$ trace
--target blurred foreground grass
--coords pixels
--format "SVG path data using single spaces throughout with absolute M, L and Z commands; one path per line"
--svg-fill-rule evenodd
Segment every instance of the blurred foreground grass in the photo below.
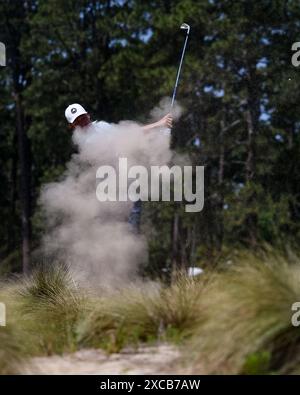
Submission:
M 207 271 L 195 280 L 179 274 L 170 286 L 154 283 L 130 286 L 118 291 L 103 291 L 96 296 L 77 288 L 66 267 L 41 268 L 29 278 L 2 283 L 0 287 L 0 301 L 6 303 L 7 315 L 7 327 L 0 327 L 0 374 L 22 373 L 22 364 L 31 356 L 67 353 L 82 348 L 102 348 L 110 352 L 117 352 L 126 346 L 149 342 L 172 342 L 182 347 L 182 366 L 195 374 L 207 373 L 264 374 L 297 373 L 300 368 L 300 328 L 291 325 L 292 304 L 300 300 L 300 261 L 297 257 L 287 258 L 272 251 L 263 255 L 243 254 L 230 265 L 220 265 L 211 272 Z

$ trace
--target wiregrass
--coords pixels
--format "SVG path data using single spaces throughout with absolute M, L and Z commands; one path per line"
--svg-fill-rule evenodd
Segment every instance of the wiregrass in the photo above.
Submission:
M 57 265 L 51 268 L 39 268 L 30 278 L 0 285 L 0 300 L 7 304 L 7 327 L 0 327 L 0 374 L 22 373 L 22 366 L 31 356 L 69 353 L 81 348 L 101 348 L 111 352 L 117 352 L 129 345 L 137 345 L 147 342 L 173 342 L 182 347 L 185 364 L 192 373 L 207 373 L 262 374 L 298 372 L 300 364 L 300 329 L 291 325 L 292 304 L 300 300 L 300 264 L 296 258 L 292 264 L 274 252 L 261 257 L 248 254 L 241 257 L 239 261 L 219 268 L 193 279 L 181 275 L 169 286 L 156 283 L 131 286 L 115 292 L 103 292 L 96 296 L 89 295 L 75 285 L 66 267 Z
M 253 374 L 272 373 L 285 370 L 285 366 L 291 368 L 297 361 L 299 357 L 300 330 L 291 324 L 292 313 L 291 308 L 293 303 L 300 300 L 300 264 L 289 264 L 280 257 L 271 254 L 261 259 L 251 255 L 244 258 L 242 262 L 233 266 L 228 271 L 221 273 L 215 277 L 210 286 L 203 295 L 202 303 L 205 316 L 202 325 L 198 327 L 191 341 L 191 349 L 194 350 L 193 368 L 194 373 L 200 370 L 207 373 L 234 373 Z

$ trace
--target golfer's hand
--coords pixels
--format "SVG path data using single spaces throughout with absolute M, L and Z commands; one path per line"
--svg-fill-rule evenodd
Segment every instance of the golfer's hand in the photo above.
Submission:
M 173 118 L 171 114 L 169 113 L 166 115 L 161 119 L 157 122 L 157 126 L 162 127 L 166 127 L 171 129 L 172 127 L 173 122 Z

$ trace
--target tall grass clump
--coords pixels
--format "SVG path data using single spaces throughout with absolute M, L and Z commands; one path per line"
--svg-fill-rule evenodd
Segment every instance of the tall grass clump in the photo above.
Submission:
M 291 368 L 297 361 L 297 355 L 299 355 L 300 335 L 300 329 L 292 326 L 291 321 L 292 312 L 291 307 L 294 302 L 300 301 L 300 263 L 287 264 L 286 260 L 273 254 L 263 257 L 252 256 L 244 257 L 242 261 L 233 265 L 230 269 L 216 275 L 202 296 L 202 311 L 205 318 L 191 342 L 190 353 L 193 357 L 193 371 L 209 373 L 242 373 L 247 374 L 260 373 L 281 372 Z
M 20 318 L 17 310 L 16 297 L 15 299 L 17 286 L 14 283 L 6 281 L 6 282 L 0 282 L 0 302 L 5 304 L 6 310 L 6 326 L 0 326 L 0 374 L 9 374 L 18 373 L 18 369 L 26 356 L 27 352 L 26 341 L 30 342 L 29 336 L 23 336 L 23 330 L 19 318 Z
M 77 325 L 81 318 L 88 310 L 88 299 L 77 288 L 70 275 L 67 266 L 54 264 L 46 266 L 39 266 L 28 278 L 7 281 L 0 284 L 0 302 L 5 303 L 7 315 L 6 319 L 7 323 L 6 327 L 0 327 L 0 374 L 21 373 L 20 369 L 25 360 L 36 355 L 44 355 L 59 354 L 63 352 L 70 352 L 77 349 Z
M 118 293 L 98 299 L 96 306 L 81 326 L 81 343 L 85 346 L 103 347 L 112 352 L 118 351 L 123 347 L 141 342 L 164 341 L 180 342 L 191 336 L 201 318 L 201 312 L 199 308 L 200 299 L 203 288 L 203 283 L 181 276 L 178 281 L 169 287 L 159 285 L 125 289 Z
M 63 265 L 54 265 L 52 266 L 42 266 L 37 269 L 28 280 L 25 280 L 17 292 L 18 311 L 25 331 L 34 336 L 35 344 L 32 348 L 38 354 L 44 354 L 49 355 L 55 353 L 61 353 L 67 351 L 74 351 L 77 347 L 77 334 L 76 330 L 78 322 L 86 310 L 88 302 L 82 294 L 77 288 L 70 275 L 68 268 Z
M 13 374 L 18 372 L 19 365 L 21 364 L 24 358 L 25 354 L 24 350 L 23 345 L 18 342 L 19 338 L 13 327 L 9 326 L 0 328 L 0 374 Z
M 6 318 L 6 326 L 0 326 L 0 374 L 12 374 L 18 372 L 18 367 L 22 362 L 25 355 L 26 355 L 24 343 L 19 341 L 20 337 L 21 330 L 18 324 L 18 320 L 15 313 L 14 304 L 13 299 L 10 298 L 10 293 L 12 290 L 11 286 L 5 286 L 2 282 L 0 285 L 0 302 L 5 304 L 7 313 Z

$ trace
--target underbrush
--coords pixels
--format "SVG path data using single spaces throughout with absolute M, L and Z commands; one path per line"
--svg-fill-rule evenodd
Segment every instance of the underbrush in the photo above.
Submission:
M 300 329 L 291 325 L 292 304 L 300 300 L 300 264 L 296 257 L 292 263 L 278 254 L 268 252 L 265 256 L 244 255 L 230 265 L 224 265 L 197 278 L 188 278 L 179 274 L 170 286 L 157 283 L 133 285 L 118 291 L 104 292 L 93 296 L 78 288 L 71 277 L 67 268 L 60 265 L 36 270 L 30 278 L 7 282 L 0 285 L 0 301 L 6 303 L 7 315 L 7 327 L 0 327 L 0 373 L 5 374 L 22 372 L 22 363 L 32 356 L 68 353 L 84 348 L 101 348 L 109 352 L 118 352 L 128 346 L 137 346 L 144 343 L 171 342 L 182 348 L 183 363 L 194 373 L 273 374 L 298 372 L 300 364 Z

